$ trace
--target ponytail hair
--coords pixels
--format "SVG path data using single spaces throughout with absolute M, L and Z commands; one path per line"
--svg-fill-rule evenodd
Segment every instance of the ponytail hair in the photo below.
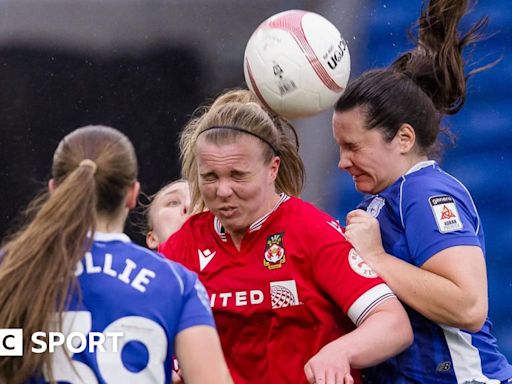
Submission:
M 190 184 L 192 212 L 201 212 L 205 207 L 199 189 L 196 157 L 195 150 L 199 134 L 207 140 L 215 143 L 232 141 L 239 136 L 248 134 L 258 137 L 264 147 L 263 157 L 266 163 L 270 162 L 275 155 L 279 156 L 281 160 L 278 174 L 275 182 L 276 192 L 283 192 L 292 196 L 298 196 L 303 189 L 305 169 L 302 160 L 298 153 L 299 143 L 295 129 L 288 121 L 272 112 L 262 105 L 250 91 L 242 89 L 234 89 L 225 92 L 215 99 L 211 105 L 203 107 L 197 110 L 194 116 L 185 127 L 180 138 L 180 153 L 182 164 L 182 175 Z M 239 130 L 220 128 L 226 126 L 239 128 Z M 206 129 L 212 127 L 220 127 L 215 129 Z
M 423 8 L 417 23 L 417 36 L 409 35 L 416 44 L 415 48 L 401 55 L 387 69 L 377 69 L 368 71 L 350 83 L 336 104 L 335 111 L 342 112 L 359 106 L 365 112 L 367 129 L 379 128 L 386 140 L 391 142 L 402 124 L 410 124 L 415 131 L 418 153 L 436 156 L 439 152 L 438 134 L 442 131 L 453 140 L 453 134 L 446 128 L 441 128 L 442 116 L 455 114 L 463 107 L 466 97 L 466 83 L 469 77 L 494 65 L 495 63 L 476 69 L 466 75 L 464 67 L 465 63 L 462 55 L 464 47 L 481 39 L 483 30 L 488 22 L 488 18 L 484 17 L 470 27 L 469 31 L 461 35 L 458 30 L 459 22 L 467 12 L 468 0 L 431 0 Z
M 97 215 L 112 216 L 120 211 L 129 186 L 136 180 L 137 167 L 134 149 L 127 137 L 115 129 L 99 126 L 90 126 L 75 130 L 61 141 L 53 157 L 51 191 L 42 194 L 31 203 L 27 211 L 31 219 L 26 225 L 8 238 L 2 247 L 0 265 L 0 324 L 2 328 L 23 328 L 23 339 L 24 357 L 0 357 L 0 380 L 14 384 L 25 382 L 29 377 L 42 375 L 44 364 L 50 380 L 54 383 L 49 353 L 35 354 L 31 352 L 31 335 L 38 331 L 47 332 L 62 328 L 62 313 L 66 310 L 73 292 L 79 291 L 78 283 L 74 274 L 77 264 L 91 245 Z
M 482 31 L 488 24 L 488 16 L 482 17 L 463 35 L 458 30 L 458 25 L 467 11 L 468 5 L 468 0 L 431 0 L 428 5 L 423 7 L 420 17 L 417 22 L 418 35 L 410 34 L 411 40 L 417 44 L 416 48 L 398 57 L 390 67 L 393 70 L 406 75 L 410 78 L 430 97 L 438 111 L 442 114 L 454 115 L 463 107 L 466 97 L 466 83 L 470 76 L 487 68 L 493 64 L 478 68 L 467 74 L 465 72 L 462 52 L 465 47 L 482 39 L 483 35 Z

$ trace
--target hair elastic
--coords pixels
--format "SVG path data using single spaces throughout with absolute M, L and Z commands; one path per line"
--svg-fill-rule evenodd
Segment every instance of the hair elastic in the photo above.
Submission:
M 265 143 L 271 148 L 275 155 L 278 155 L 278 152 L 274 146 L 270 142 L 259 135 L 257 134 L 242 128 L 234 126 L 222 125 L 215 125 L 204 129 L 203 130 L 199 132 L 198 136 L 207 131 L 215 129 L 226 129 L 241 132 L 246 133 L 255 137 L 259 139 Z
M 90 167 L 93 171 L 94 175 L 95 174 L 97 170 L 97 166 L 96 162 L 90 159 L 84 159 L 79 163 L 79 167 L 85 166 L 86 167 Z

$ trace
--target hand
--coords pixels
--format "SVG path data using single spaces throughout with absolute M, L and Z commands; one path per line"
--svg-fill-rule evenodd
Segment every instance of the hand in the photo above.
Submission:
M 310 384 L 353 384 L 354 380 L 350 373 L 350 365 L 347 357 L 342 354 L 332 343 L 328 344 L 309 360 L 304 367 L 305 374 L 307 379 Z
M 363 210 L 357 209 L 348 213 L 346 221 L 347 225 L 345 229 L 345 236 L 360 256 L 374 269 L 375 269 L 380 256 L 385 253 L 382 243 L 380 230 L 380 226 L 378 220 Z

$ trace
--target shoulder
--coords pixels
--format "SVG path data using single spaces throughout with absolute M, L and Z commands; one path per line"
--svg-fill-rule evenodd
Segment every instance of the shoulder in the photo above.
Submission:
M 317 206 L 310 202 L 305 201 L 297 197 L 291 197 L 283 206 L 286 211 L 285 213 L 289 215 L 295 215 L 300 217 L 308 221 L 313 221 L 329 219 L 333 219 L 330 215 L 318 208 Z
M 296 197 L 291 197 L 283 206 L 286 210 L 284 214 L 288 217 L 290 223 L 296 227 L 303 228 L 304 234 L 308 236 L 315 236 L 321 231 L 323 235 L 334 234 L 343 234 L 343 230 L 338 221 L 328 214 L 320 209 L 312 203 L 308 202 Z
M 429 225 L 442 234 L 454 232 L 460 235 L 464 231 L 474 229 L 478 234 L 480 226 L 480 221 L 477 209 L 468 190 L 458 179 L 444 171 L 436 163 L 432 166 L 422 169 L 409 175 L 405 175 L 400 200 L 400 210 L 402 222 L 412 223 L 425 230 Z
M 408 210 L 414 210 L 422 207 L 436 211 L 441 209 L 450 208 L 455 206 L 462 207 L 466 210 L 469 215 L 476 216 L 477 212 L 474 202 L 468 190 L 458 179 L 444 171 L 436 164 L 426 167 L 410 174 L 404 176 L 400 188 L 400 208 L 403 214 Z
M 214 226 L 214 216 L 210 211 L 206 211 L 195 214 L 188 218 L 179 231 L 174 234 L 179 234 L 178 238 L 194 237 L 201 233 L 208 231 Z
M 412 201 L 422 200 L 426 203 L 432 204 L 439 200 L 435 197 L 451 196 L 456 201 L 464 202 L 472 199 L 465 185 L 456 178 L 441 169 L 438 165 L 434 165 L 409 174 L 402 177 L 402 181 L 400 187 L 401 200 L 405 203 Z
M 180 229 L 173 234 L 164 242 L 158 247 L 158 250 L 166 255 L 166 250 L 170 248 L 176 244 L 180 244 L 184 242 L 188 242 L 199 238 L 207 232 L 211 228 L 214 226 L 214 216 L 209 212 L 203 212 L 192 215 L 187 220 Z

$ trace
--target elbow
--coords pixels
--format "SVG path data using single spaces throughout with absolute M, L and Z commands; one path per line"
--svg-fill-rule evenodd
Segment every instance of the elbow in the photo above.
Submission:
M 480 331 L 484 324 L 486 320 L 487 316 L 487 310 L 483 308 L 473 308 L 467 311 L 467 315 L 463 320 L 462 326 L 461 328 L 470 332 L 476 332 Z
M 488 304 L 487 299 L 482 299 L 474 302 L 463 311 L 459 315 L 457 327 L 473 333 L 480 331 L 484 324 L 487 318 Z

